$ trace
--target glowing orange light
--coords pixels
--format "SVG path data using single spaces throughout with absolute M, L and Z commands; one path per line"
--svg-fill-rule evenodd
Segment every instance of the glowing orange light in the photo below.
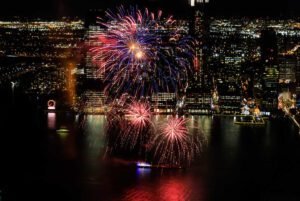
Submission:
M 142 51 L 138 51 L 135 55 L 135 56 L 137 59 L 141 59 L 143 56 L 143 52 Z
M 135 44 L 131 44 L 129 47 L 130 50 L 133 51 L 136 49 L 136 45 Z

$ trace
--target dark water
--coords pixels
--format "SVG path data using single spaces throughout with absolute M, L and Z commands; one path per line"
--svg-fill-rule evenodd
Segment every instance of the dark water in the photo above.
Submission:
M 103 127 L 105 122 L 105 116 L 87 116 L 82 130 L 78 128 L 79 120 L 73 115 L 69 113 L 46 114 L 26 98 L 18 97 L 12 100 L 9 91 L 3 91 L 1 95 L 1 102 L 2 108 L 0 129 L 1 161 L 0 200 L 32 200 L 97 201 L 123 200 L 128 201 L 216 201 L 230 200 L 235 201 L 278 200 L 282 201 L 300 200 L 300 137 L 296 128 L 287 120 L 277 120 L 269 121 L 265 127 L 245 127 L 234 125 L 232 117 L 222 117 L 196 116 L 192 117 L 196 123 L 200 125 L 208 140 L 208 146 L 204 153 L 195 162 L 192 167 L 184 170 L 164 170 L 138 169 L 118 160 L 108 162 L 102 158 L 104 147 Z

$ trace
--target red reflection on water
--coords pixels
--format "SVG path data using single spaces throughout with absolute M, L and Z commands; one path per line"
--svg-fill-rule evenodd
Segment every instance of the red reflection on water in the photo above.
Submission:
M 133 188 L 128 189 L 123 196 L 121 200 L 126 201 L 154 201 L 152 200 L 159 201 L 184 201 L 193 200 L 202 201 L 204 197 L 202 193 L 203 189 L 194 186 L 192 182 L 191 183 L 191 178 L 185 178 L 179 177 L 181 178 L 162 178 L 156 182 L 154 181 L 150 183 L 147 182 L 146 184 L 142 182 Z
M 182 201 L 189 200 L 191 199 L 192 189 L 188 183 L 185 182 L 187 181 L 181 181 L 178 179 L 170 179 L 164 184 L 162 184 L 159 190 L 159 195 L 160 193 L 161 200 L 166 201 Z

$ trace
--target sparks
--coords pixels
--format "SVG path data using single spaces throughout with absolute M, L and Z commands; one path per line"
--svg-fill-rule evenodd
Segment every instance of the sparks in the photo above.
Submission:
M 139 127 L 143 127 L 147 125 L 151 120 L 150 106 L 148 104 L 139 102 L 134 102 L 130 105 L 129 105 L 125 112 L 125 114 L 130 122 L 134 125 Z
M 180 167 L 184 166 L 188 166 L 197 153 L 200 153 L 201 148 L 203 144 L 203 139 L 199 137 L 202 135 L 193 135 L 189 134 L 187 127 L 187 120 L 182 117 L 171 117 L 164 123 L 159 126 L 159 132 L 154 136 L 151 144 L 153 152 L 154 160 L 156 162 L 159 164 L 170 166 Z
M 120 7 L 117 12 L 109 11 L 106 12 L 107 21 L 101 23 L 104 27 L 104 34 L 98 35 L 94 37 L 99 45 L 91 48 L 93 60 L 98 66 L 105 79 L 107 94 L 112 91 L 119 95 L 125 92 L 129 93 L 135 97 L 148 96 L 155 92 L 166 91 L 175 91 L 188 80 L 188 74 L 192 71 L 191 67 L 193 58 L 193 40 L 185 33 L 179 33 L 176 28 L 175 21 L 172 17 L 163 18 L 161 10 L 156 14 L 149 12 L 147 8 L 143 11 L 135 8 L 127 9 Z

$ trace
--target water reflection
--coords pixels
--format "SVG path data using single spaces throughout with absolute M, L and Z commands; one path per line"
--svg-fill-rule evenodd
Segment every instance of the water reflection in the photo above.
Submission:
M 105 146 L 105 127 L 106 119 L 104 115 L 87 115 L 85 119 L 83 134 L 85 135 L 86 141 L 86 153 L 89 158 L 97 158 Z
M 112 160 L 108 162 L 102 158 L 105 147 L 105 129 L 106 117 L 101 115 L 88 115 L 83 118 L 82 130 L 73 129 L 68 125 L 69 133 L 64 139 L 60 137 L 60 145 L 64 147 L 62 152 L 56 152 L 67 159 L 75 159 L 79 152 L 82 159 L 79 172 L 75 174 L 80 175 L 79 182 L 82 186 L 84 196 L 87 201 L 111 200 L 138 201 L 172 201 L 183 200 L 195 201 L 218 200 L 244 200 L 246 194 L 248 200 L 253 200 L 260 195 L 260 190 L 265 191 L 260 184 L 269 183 L 268 179 L 272 178 L 275 173 L 272 167 L 278 163 L 271 160 L 278 156 L 279 150 L 289 150 L 287 140 L 296 143 L 295 136 L 289 134 L 294 132 L 292 127 L 285 131 L 286 125 L 269 122 L 265 127 L 244 127 L 233 123 L 232 117 L 190 116 L 188 124 L 190 132 L 196 134 L 204 133 L 208 142 L 207 148 L 203 154 L 197 158 L 193 167 L 185 170 L 165 170 L 142 168 L 138 168 L 129 165 L 125 162 L 120 160 Z M 158 115 L 153 117 L 154 123 L 158 124 L 166 120 L 168 116 Z M 83 141 L 83 146 L 77 146 L 75 141 Z M 64 124 L 58 118 L 55 126 Z M 78 126 L 78 117 L 77 122 L 73 126 Z M 49 129 L 54 129 L 47 124 Z M 282 139 L 286 140 L 284 145 Z
M 190 200 L 191 198 L 192 193 L 192 189 L 189 183 L 190 182 L 182 182 L 184 181 L 177 179 L 179 178 L 173 178 L 160 185 L 159 192 L 158 192 L 161 196 L 160 200 L 165 201 L 171 201 L 186 200 Z
M 52 112 L 49 112 L 47 115 L 47 119 L 48 129 L 52 130 L 56 129 L 56 113 Z
M 158 172 L 154 172 L 150 176 L 146 178 L 144 177 L 139 179 L 134 187 L 130 187 L 126 188 L 119 199 L 125 201 L 134 201 L 138 200 L 145 201 L 150 201 L 154 200 L 161 201 L 184 201 L 188 200 L 203 201 L 205 197 L 202 188 L 203 186 L 196 184 L 193 181 L 194 178 L 190 177 L 186 172 L 167 172 L 158 174 Z M 198 180 L 199 184 L 202 182 Z
M 140 178 L 144 178 L 150 176 L 151 172 L 151 168 L 143 168 L 137 167 L 136 169 L 136 173 L 139 179 Z

